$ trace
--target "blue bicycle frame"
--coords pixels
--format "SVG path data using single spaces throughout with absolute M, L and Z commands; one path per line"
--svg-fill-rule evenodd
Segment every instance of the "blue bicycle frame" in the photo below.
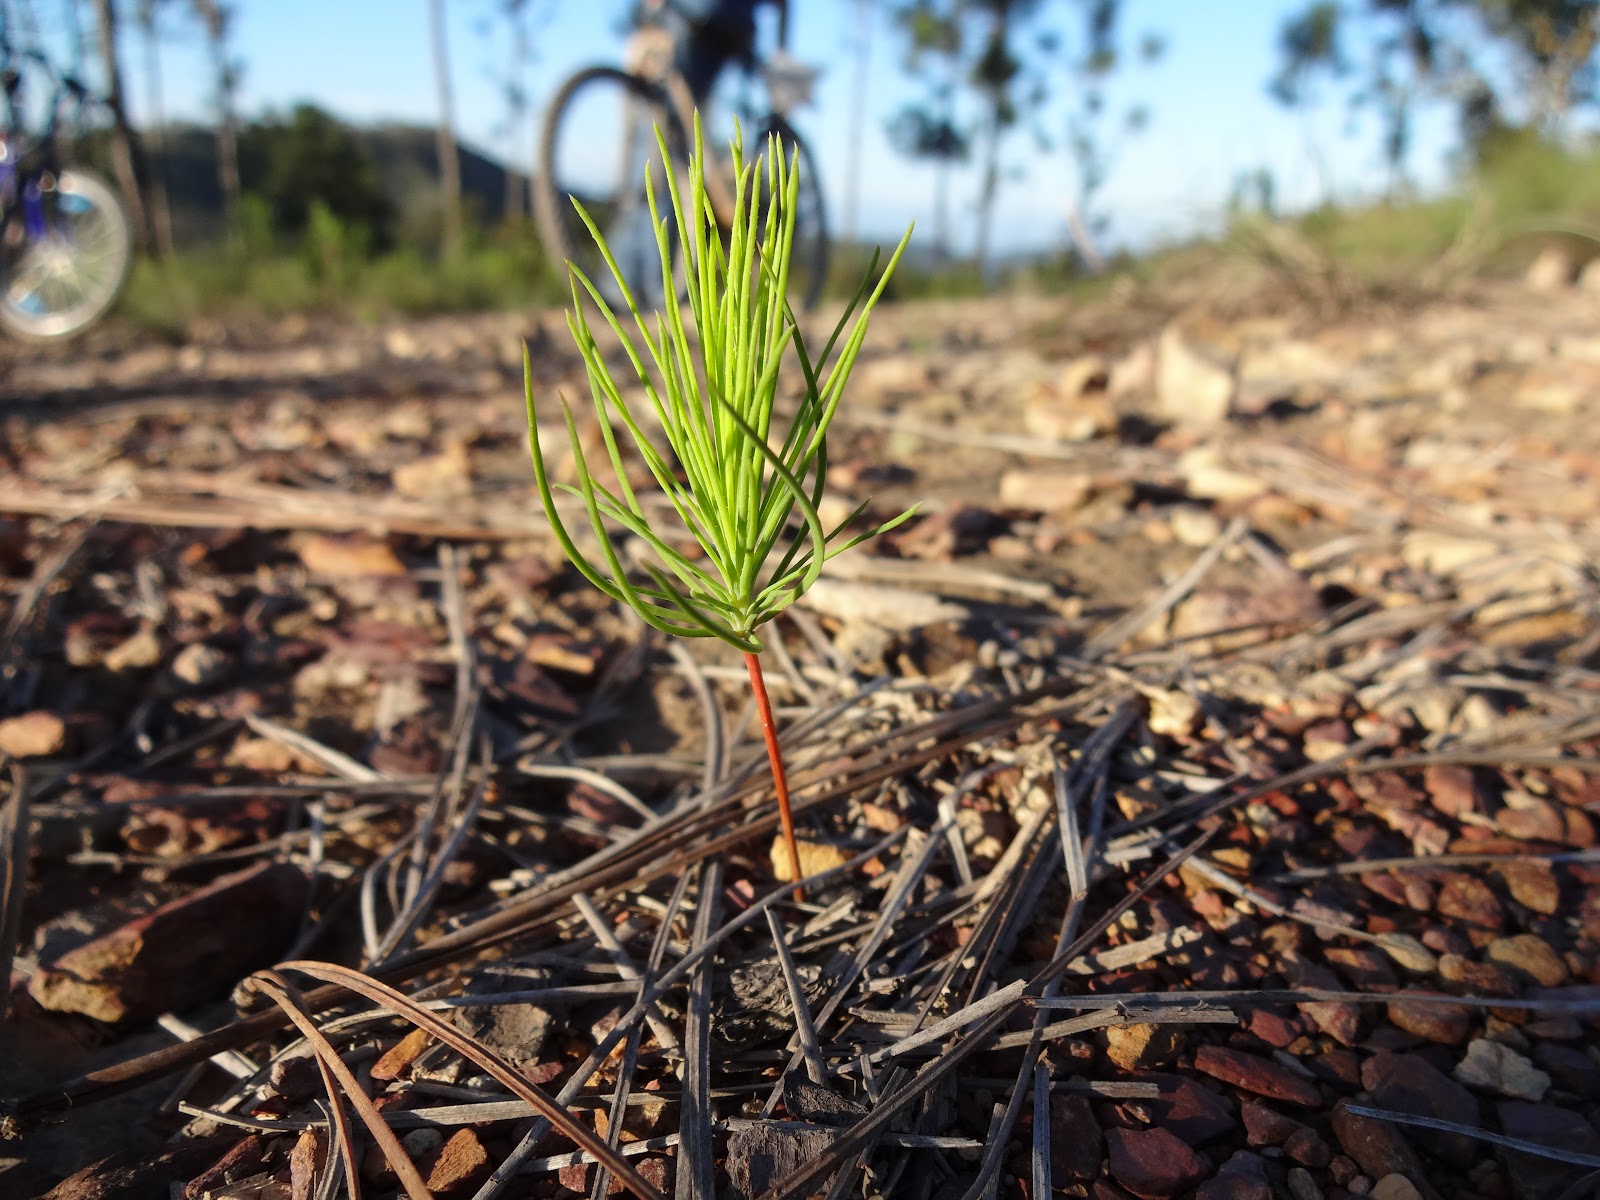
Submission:
M 30 174 L 22 180 L 20 192 L 20 207 L 25 235 L 31 240 L 39 240 L 47 234 L 47 227 L 43 201 L 43 190 L 37 174 Z M 0 136 L 0 226 L 7 224 L 18 206 L 18 166 L 11 156 L 8 137 Z

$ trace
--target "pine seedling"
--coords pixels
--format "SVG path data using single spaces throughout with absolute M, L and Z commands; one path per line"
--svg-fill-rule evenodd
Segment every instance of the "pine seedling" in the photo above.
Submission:
M 666 139 L 655 133 L 670 196 L 671 214 L 661 213 L 652 171 L 644 178 L 664 296 L 678 295 L 678 251 L 689 318 L 677 303 L 646 316 L 591 214 L 574 201 L 611 277 L 603 286 L 569 263 L 572 302 L 566 321 L 585 365 L 599 434 L 610 462 L 613 487 L 597 481 L 568 402 L 560 397 L 577 483 L 558 487 L 581 500 L 597 549 L 581 551 L 558 509 L 538 430 L 538 414 L 524 348 L 530 447 L 539 497 L 557 540 L 580 573 L 605 594 L 633 609 L 647 624 L 675 636 L 720 638 L 743 653 L 765 738 L 792 878 L 802 876 L 785 771 L 762 671 L 758 630 L 815 583 L 826 560 L 906 520 L 913 508 L 865 534 L 849 534 L 865 503 L 830 531 L 821 517 L 828 465 L 826 437 L 866 335 L 868 318 L 909 241 L 909 229 L 874 284 L 878 254 L 819 353 L 812 355 L 786 297 L 799 184 L 800 160 L 770 138 L 764 155 L 747 163 L 737 132 L 731 144 L 736 192 L 732 226 L 723 240 L 706 188 L 707 159 L 698 117 L 686 186 L 674 169 Z M 611 373 L 589 323 L 591 306 L 618 338 L 638 386 L 627 393 Z M 625 471 L 618 430 L 624 431 L 666 502 L 647 511 Z M 775 409 L 781 370 L 797 369 L 805 386 L 786 429 Z M 636 538 L 631 572 L 612 539 L 620 533 Z M 640 391 L 650 406 L 660 435 L 641 424 Z M 691 540 L 700 553 L 683 552 Z

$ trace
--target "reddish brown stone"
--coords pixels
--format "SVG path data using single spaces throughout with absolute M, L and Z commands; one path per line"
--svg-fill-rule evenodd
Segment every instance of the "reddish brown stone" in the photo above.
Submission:
M 1209 1172 L 1209 1166 L 1190 1147 L 1166 1129 L 1158 1128 L 1141 1131 L 1113 1128 L 1106 1131 L 1111 1176 L 1122 1186 L 1142 1200 L 1165 1200 L 1197 1185 Z
M 1296 1162 L 1308 1167 L 1319 1168 L 1327 1166 L 1332 1157 L 1331 1151 L 1321 1136 L 1315 1130 L 1308 1128 L 1300 1128 L 1283 1143 L 1284 1152 Z
M 1352 1003 L 1333 1001 L 1315 1001 L 1297 1004 L 1297 1008 L 1316 1028 L 1346 1046 L 1353 1046 L 1359 1043 L 1361 1016 L 1360 1007 Z M 1285 963 L 1292 986 L 1299 988 L 1344 991 L 1344 984 L 1332 970 L 1322 965 L 1297 957 Z
M 1498 815 L 1497 822 L 1499 830 L 1508 836 L 1526 841 L 1564 841 L 1565 827 L 1561 810 L 1554 805 L 1542 802 L 1535 802 L 1520 807 L 1503 809 Z
M 1362 1082 L 1379 1107 L 1401 1113 L 1430 1117 L 1476 1128 L 1481 1118 L 1477 1102 L 1465 1088 L 1435 1067 L 1421 1055 L 1380 1052 L 1363 1065 Z M 1466 1136 L 1425 1129 L 1407 1133 L 1419 1144 L 1456 1165 L 1465 1166 L 1474 1160 L 1478 1145 Z
M 431 1192 L 444 1195 L 460 1194 L 477 1187 L 489 1174 L 491 1167 L 489 1156 L 476 1135 L 469 1127 L 458 1130 L 439 1146 L 422 1157 L 417 1166 Z
M 1252 1146 L 1281 1145 L 1304 1126 L 1299 1122 L 1260 1103 L 1252 1100 L 1244 1100 L 1240 1107 L 1240 1116 L 1245 1126 L 1248 1144 Z
M 1304 1031 L 1303 1021 L 1273 1009 L 1258 1008 L 1250 1010 L 1245 1014 L 1244 1024 L 1249 1033 L 1276 1048 L 1288 1048 Z
M 1331 1122 L 1334 1134 L 1341 1148 L 1371 1180 L 1394 1174 L 1403 1174 L 1415 1184 L 1427 1200 L 1439 1200 L 1438 1194 L 1427 1181 L 1427 1174 L 1419 1157 L 1396 1127 L 1387 1122 L 1351 1114 L 1341 1102 L 1333 1111 Z
M 273 961 L 297 931 L 308 885 L 303 871 L 287 863 L 264 863 L 221 878 L 208 886 L 162 906 L 64 954 L 33 977 L 29 992 L 44 1008 L 81 1013 L 106 1022 L 146 1020 L 169 1011 L 185 1009 L 225 993 L 249 972 Z
M 603 791 L 586 782 L 579 782 L 572 787 L 565 801 L 569 810 L 579 816 L 605 826 L 638 824 L 639 818 L 638 813 L 613 795 Z
M 558 1183 L 568 1191 L 586 1195 L 590 1191 L 594 1164 L 576 1163 L 559 1168 L 557 1173 Z
M 1447 1045 L 1459 1045 L 1467 1041 L 1474 1024 L 1474 1012 L 1463 1005 L 1395 1000 L 1387 1006 L 1388 1019 L 1401 1030 L 1429 1041 Z
M 1200 1146 L 1233 1133 L 1239 1127 L 1229 1103 L 1216 1093 L 1190 1077 L 1155 1073 L 1146 1073 L 1134 1077 L 1138 1082 L 1156 1083 L 1161 1092 L 1156 1100 L 1144 1102 L 1155 1121 L 1192 1146 Z
M 1421 877 L 1413 872 L 1406 872 L 1402 879 L 1405 905 L 1414 911 L 1423 912 L 1431 912 L 1436 904 L 1437 891 L 1432 881 Z
M 54 1187 L 40 1200 L 170 1200 L 172 1185 L 185 1183 L 198 1172 L 203 1170 L 238 1139 L 233 1134 L 182 1142 L 156 1156 L 127 1151 L 110 1156 L 82 1169 Z
M 301 1103 L 318 1094 L 323 1089 L 323 1081 L 314 1056 L 310 1054 L 298 1054 L 279 1059 L 272 1064 L 269 1075 L 270 1085 L 276 1095 L 291 1103 Z
M 1529 860 L 1521 862 L 1497 862 L 1493 872 L 1506 882 L 1506 889 L 1518 904 L 1545 915 L 1553 914 L 1562 904 L 1562 888 L 1555 878 L 1555 869 L 1548 863 Z
M 1195 1193 L 1195 1200 L 1273 1200 L 1274 1194 L 1269 1180 L 1266 1161 L 1258 1155 L 1245 1151 L 1237 1151 L 1226 1162 L 1216 1176 L 1202 1185 Z
M 1306 1064 L 1320 1079 L 1351 1090 L 1360 1089 L 1360 1079 L 1361 1057 L 1352 1050 L 1335 1048 L 1304 1060 Z
M 433 1037 L 425 1030 L 418 1028 L 408 1033 L 386 1051 L 372 1064 L 371 1073 L 373 1078 L 382 1082 L 390 1082 L 403 1076 L 431 1043 Z
M 1424 946 L 1441 955 L 1472 956 L 1474 944 L 1461 932 L 1454 928 L 1438 925 L 1431 925 L 1423 930 L 1421 937 Z
M 1578 1154 L 1600 1155 L 1600 1135 L 1580 1113 L 1556 1105 L 1506 1101 L 1496 1106 L 1501 1131 L 1507 1136 Z M 1590 1172 L 1592 1168 L 1565 1163 L 1519 1151 L 1510 1151 L 1503 1160 L 1512 1181 L 1514 1193 L 1519 1196 L 1560 1196 Z
M 66 752 L 68 745 L 68 726 L 61 716 L 47 711 L 33 711 L 0 720 L 0 752 L 18 759 L 45 757 Z
M 1321 1001 L 1298 1004 L 1299 1010 L 1308 1017 L 1320 1031 L 1345 1046 L 1356 1046 L 1360 1040 L 1361 1011 L 1356 1004 L 1346 1002 Z
M 1515 971 L 1545 987 L 1555 987 L 1567 981 L 1569 971 L 1565 961 L 1546 941 L 1532 934 L 1521 934 L 1497 939 L 1486 948 L 1485 958 L 1502 967 Z
M 1406 898 L 1405 886 L 1398 874 L 1391 872 L 1368 871 L 1359 876 L 1361 882 L 1367 889 L 1397 905 L 1404 905 Z
M 310 1200 L 315 1193 L 315 1184 L 326 1164 L 328 1145 L 321 1131 L 313 1127 L 303 1130 L 290 1154 L 290 1174 L 291 1200 Z
M 221 1188 L 238 1179 L 259 1173 L 264 1163 L 267 1148 L 265 1140 L 260 1134 L 250 1133 L 240 1140 L 208 1169 L 193 1178 L 183 1190 L 184 1200 L 197 1200 L 207 1193 Z
M 640 1177 L 653 1186 L 664 1195 L 670 1192 L 669 1182 L 673 1160 L 660 1155 L 648 1155 L 637 1158 L 633 1164 Z
M 1438 914 L 1478 928 L 1497 931 L 1503 926 L 1504 910 L 1490 888 L 1480 880 L 1463 874 L 1452 874 L 1441 889 L 1436 902 Z
M 1197 1070 L 1247 1091 L 1298 1105 L 1314 1107 L 1321 1103 L 1321 1097 L 1314 1083 L 1265 1058 L 1217 1046 L 1202 1046 L 1195 1052 L 1194 1065 Z
M 1344 976 L 1355 990 L 1374 992 L 1389 992 L 1397 989 L 1398 981 L 1387 956 L 1369 947 L 1335 947 L 1327 948 L 1322 957 Z
M 1055 1092 L 1050 1096 L 1049 1117 L 1051 1132 L 1051 1158 L 1052 1180 L 1055 1187 L 1060 1188 L 1093 1180 L 1099 1173 L 1102 1160 L 1103 1137 L 1099 1124 L 1094 1117 L 1089 1099 L 1081 1094 Z
M 1549 1074 L 1559 1087 L 1588 1099 L 1600 1098 L 1600 1066 L 1580 1049 L 1551 1042 L 1539 1042 L 1533 1048 L 1533 1061 Z
M 1437 765 L 1428 767 L 1424 774 L 1424 786 L 1434 808 L 1447 816 L 1458 818 L 1466 814 L 1480 811 L 1481 803 L 1473 771 L 1467 767 L 1451 765 Z
M 1492 963 L 1474 961 L 1461 954 L 1442 954 L 1438 966 L 1439 974 L 1442 979 L 1461 988 L 1467 993 L 1478 996 L 1510 998 L 1519 994 L 1517 984 L 1509 972 Z

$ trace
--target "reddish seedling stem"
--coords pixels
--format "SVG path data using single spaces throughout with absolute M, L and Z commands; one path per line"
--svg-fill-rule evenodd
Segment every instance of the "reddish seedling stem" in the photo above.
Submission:
M 744 656 L 764 735 L 777 796 L 781 823 L 793 880 L 798 882 L 802 877 L 791 802 L 773 714 L 765 685 L 762 667 L 757 653 L 745 652 Z M 804 900 L 803 891 L 796 890 L 795 899 Z

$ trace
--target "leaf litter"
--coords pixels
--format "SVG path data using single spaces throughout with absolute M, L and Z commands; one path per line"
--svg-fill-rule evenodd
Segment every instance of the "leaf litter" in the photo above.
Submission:
M 847 463 L 906 463 L 905 474 L 855 472 L 891 512 L 923 490 L 948 500 L 833 575 L 773 627 L 773 688 L 810 870 L 802 901 L 772 874 L 776 818 L 736 660 L 705 646 L 688 656 L 584 591 L 544 535 L 519 462 L 510 327 L 500 318 L 332 334 L 298 353 L 344 364 L 314 393 L 271 335 L 119 383 L 42 352 L 10 368 L 23 413 L 8 425 L 0 543 L 5 950 L 13 964 L 0 1050 L 15 1194 L 102 1195 L 128 1173 L 200 1196 L 1003 1195 L 1358 1195 L 1399 1174 L 1421 1195 L 1557 1196 L 1593 1168 L 1600 937 L 1600 685 L 1590 509 L 1600 456 L 1578 413 L 1504 406 L 1481 382 L 1581 355 L 1572 319 L 1511 293 L 1415 316 L 1414 347 L 1355 317 L 1294 328 L 1237 312 L 1239 396 L 1222 424 L 1186 424 L 1137 372 L 1157 329 L 1034 303 L 1030 352 L 1007 345 L 1011 301 L 884 310 L 892 350 L 869 360 Z M 1022 444 L 1008 433 L 1052 406 L 1064 431 L 1085 387 L 1116 410 L 1083 437 Z M 1308 344 L 1342 366 L 1259 401 L 1267 366 L 1309 360 Z M 443 453 L 473 485 L 432 496 L 409 465 Z M 1428 344 L 1476 339 L 1477 365 L 1440 380 Z M 1041 505 L 996 499 L 1002 474 L 1030 469 Z M 161 394 L 184 386 L 229 402 L 175 408 Z M 557 383 L 574 369 L 547 340 L 537 365 Z M 397 379 L 398 348 L 421 354 L 417 381 Z M 250 370 L 259 395 L 220 386 Z

